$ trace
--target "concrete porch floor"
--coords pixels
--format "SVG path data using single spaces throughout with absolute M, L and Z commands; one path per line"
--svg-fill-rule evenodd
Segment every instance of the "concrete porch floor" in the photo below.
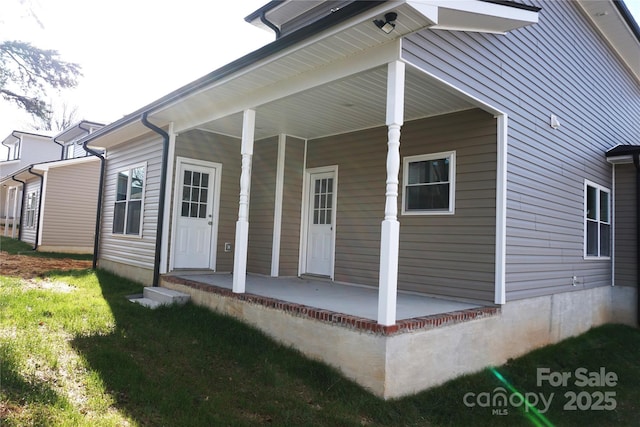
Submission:
M 301 278 L 277 278 L 248 274 L 246 280 L 246 293 L 265 297 L 372 320 L 377 320 L 378 298 L 378 293 L 377 289 L 362 286 L 342 284 L 326 280 L 307 277 Z M 397 295 L 397 308 L 396 321 L 477 308 L 482 306 L 462 302 L 443 299 L 399 291 Z M 221 273 L 183 271 L 171 273 L 167 275 L 190 281 L 211 285 L 230 290 L 232 289 L 232 274 Z

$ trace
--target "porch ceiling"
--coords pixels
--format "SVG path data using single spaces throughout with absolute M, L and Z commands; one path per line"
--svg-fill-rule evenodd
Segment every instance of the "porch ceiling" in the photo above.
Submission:
M 386 101 L 387 71 L 386 66 L 379 66 L 372 69 L 283 98 L 268 103 L 256 108 L 256 125 L 255 136 L 257 140 L 283 133 L 302 138 L 311 139 L 384 125 L 386 114 Z M 441 85 L 418 70 L 408 66 L 406 71 L 405 92 L 405 121 L 473 108 L 473 105 L 452 93 Z M 197 128 L 241 138 L 242 120 L 241 112 L 202 124 Z

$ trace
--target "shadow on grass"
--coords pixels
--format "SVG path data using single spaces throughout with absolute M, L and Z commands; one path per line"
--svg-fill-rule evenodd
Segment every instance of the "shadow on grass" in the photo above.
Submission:
M 360 404 L 376 405 L 379 401 L 325 365 L 307 360 L 295 351 L 275 343 L 260 332 L 232 319 L 190 304 L 180 307 L 167 307 L 151 310 L 129 302 L 124 296 L 140 292 L 140 286 L 104 272 L 97 271 L 104 297 L 110 306 L 116 322 L 115 332 L 108 335 L 74 338 L 72 345 L 100 375 L 121 410 L 143 425 L 248 425 L 275 423 L 279 425 L 361 425 Z
M 543 366 L 557 372 L 584 366 L 596 370 L 601 366 L 635 366 L 638 354 L 623 355 L 640 344 L 638 331 L 632 328 L 608 326 L 590 332 L 584 340 L 577 339 L 531 353 L 500 368 L 500 373 L 520 392 L 556 393 L 554 404 L 542 418 L 533 416 L 523 407 L 512 407 L 505 413 L 494 412 L 494 407 L 481 407 L 476 399 L 479 393 L 493 393 L 498 387 L 507 388 L 490 370 L 459 378 L 440 387 L 404 399 L 382 401 L 340 375 L 336 370 L 305 358 L 295 351 L 274 342 L 260 332 L 237 321 L 191 304 L 151 310 L 125 300 L 126 295 L 140 292 L 141 286 L 101 271 L 97 271 L 102 291 L 117 322 L 112 334 L 74 338 L 72 345 L 101 377 L 120 410 L 142 425 L 188 425 L 192 426 L 229 425 L 353 426 L 370 425 L 406 426 L 509 425 L 590 425 L 593 420 L 604 426 L 612 422 L 627 426 L 626 420 L 636 420 L 637 408 L 621 399 L 620 406 L 624 413 L 563 412 L 563 390 L 536 386 L 536 367 Z M 639 397 L 636 385 L 640 372 L 631 368 L 617 393 L 630 395 L 632 403 Z M 470 392 L 474 394 L 473 406 L 466 404 L 464 398 Z M 594 357 L 593 349 L 601 349 L 605 356 Z M 605 353 L 611 348 L 619 354 Z M 424 369 L 439 369 L 436 365 Z
M 54 425 L 57 412 L 62 413 L 71 406 L 70 402 L 52 388 L 49 384 L 33 375 L 27 378 L 18 370 L 19 363 L 18 359 L 9 347 L 0 344 L 0 426 L 14 425 L 4 421 L 4 413 L 14 412 L 13 418 L 17 425 L 30 425 L 39 426 Z M 30 407 L 28 414 L 21 413 L 23 407 Z

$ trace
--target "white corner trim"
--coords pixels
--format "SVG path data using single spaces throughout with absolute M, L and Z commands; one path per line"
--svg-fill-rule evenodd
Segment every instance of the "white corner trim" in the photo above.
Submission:
M 307 167 L 307 162 L 308 140 L 305 138 L 304 144 L 304 148 L 302 172 L 303 179 L 302 188 L 300 214 L 301 212 L 300 229 L 299 253 L 298 270 L 298 277 L 304 273 L 304 266 L 306 262 L 306 249 L 304 246 L 307 240 L 306 219 L 308 215 L 308 209 L 305 197 L 308 197 L 308 193 L 307 186 L 308 188 Z
M 508 118 L 507 114 L 496 115 L 497 123 L 496 195 L 496 229 L 495 252 L 495 304 L 500 304 L 502 305 L 506 303 L 506 217 L 507 195 L 507 160 L 508 138 Z
M 283 207 L 284 179 L 284 174 L 286 155 L 286 134 L 280 134 L 278 138 L 278 142 L 276 178 L 274 209 L 274 217 L 271 266 L 271 277 L 278 277 L 279 273 L 280 252 L 281 242 L 282 211 Z

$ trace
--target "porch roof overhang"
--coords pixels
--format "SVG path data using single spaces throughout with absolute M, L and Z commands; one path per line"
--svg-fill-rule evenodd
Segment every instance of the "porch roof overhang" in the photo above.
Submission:
M 607 151 L 606 156 L 608 162 L 614 164 L 629 164 L 634 162 L 633 158 L 635 154 L 636 155 L 640 155 L 640 145 L 620 144 Z
M 403 36 L 430 27 L 474 31 L 505 32 L 537 21 L 537 10 L 515 8 L 498 3 L 405 0 L 389 2 L 355 2 L 234 62 L 83 138 L 92 147 L 110 148 L 149 133 L 139 118 L 147 112 L 149 120 L 158 126 L 167 127 L 171 122 L 176 133 L 198 128 L 238 137 L 242 130 L 242 112 L 247 109 L 256 109 L 255 140 L 283 133 L 303 138 L 314 138 L 383 125 L 385 120 L 386 96 L 386 63 L 401 59 L 401 41 Z M 418 70 L 407 67 L 405 115 L 406 120 L 473 108 L 473 103 Z M 372 22 L 390 11 L 397 13 L 396 28 L 389 34 L 385 34 Z M 452 5 L 459 5 L 458 10 L 452 11 Z

